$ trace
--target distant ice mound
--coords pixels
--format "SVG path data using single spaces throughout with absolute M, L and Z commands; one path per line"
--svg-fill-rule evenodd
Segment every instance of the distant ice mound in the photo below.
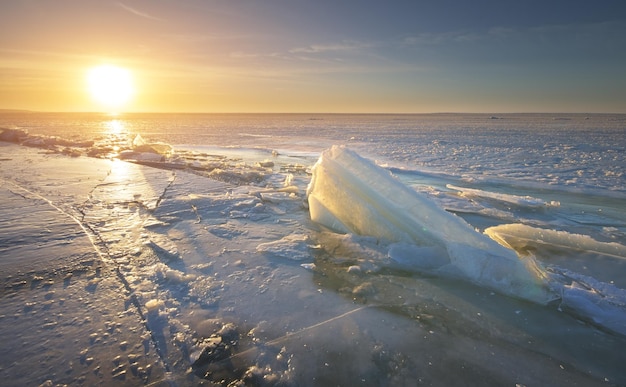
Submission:
M 132 142 L 132 150 L 127 150 L 120 152 L 119 159 L 130 159 L 142 162 L 160 162 L 165 161 L 167 157 L 171 156 L 173 150 L 171 145 L 163 143 L 148 143 L 142 138 L 140 134 L 137 134 Z
M 461 218 L 442 209 L 433 202 L 395 179 L 388 171 L 342 146 L 334 146 L 322 153 L 312 170 L 313 175 L 307 190 L 307 195 L 311 220 L 338 232 L 372 236 L 394 242 L 429 248 L 438 252 L 434 258 L 432 252 L 424 257 L 414 252 L 424 249 L 392 248 L 388 251 L 391 258 L 415 270 L 453 278 L 460 278 L 505 294 L 543 304 L 559 298 L 558 294 L 549 287 L 545 273 L 531 256 L 521 258 L 512 250 L 502 246 L 486 236 L 479 233 Z

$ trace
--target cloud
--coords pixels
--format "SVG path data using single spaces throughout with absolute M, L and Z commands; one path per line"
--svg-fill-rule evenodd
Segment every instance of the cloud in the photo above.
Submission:
M 486 37 L 478 33 L 462 31 L 448 31 L 450 32 L 434 33 L 422 33 L 405 37 L 401 41 L 399 46 L 437 46 L 452 43 L 470 43 L 479 41 L 484 39 Z
M 117 5 L 126 11 L 131 13 L 137 16 L 148 19 L 158 21 L 163 21 L 163 19 L 158 18 L 136 9 L 124 4 L 118 1 Z
M 314 54 L 330 52 L 352 52 L 359 51 L 365 49 L 371 48 L 373 46 L 371 44 L 358 42 L 344 41 L 344 42 L 332 44 L 315 44 L 304 47 L 300 47 L 289 50 L 290 53 L 294 54 L 301 53 L 310 54 Z

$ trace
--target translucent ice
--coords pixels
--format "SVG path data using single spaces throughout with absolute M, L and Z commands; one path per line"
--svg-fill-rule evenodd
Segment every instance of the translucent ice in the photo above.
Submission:
M 484 233 L 486 234 L 506 247 L 516 248 L 517 244 L 522 244 L 527 241 L 532 241 L 536 244 L 540 244 L 572 249 L 591 251 L 619 258 L 626 259 L 626 246 L 615 242 L 603 242 L 597 241 L 586 235 L 574 234 L 563 231 L 549 229 L 537 228 L 521 224 L 506 224 L 487 228 Z
M 541 199 L 528 196 L 522 196 L 500 193 L 486 191 L 455 186 L 451 184 L 447 184 L 446 187 L 453 190 L 460 191 L 460 196 L 483 198 L 498 201 L 519 207 L 538 208 L 556 207 L 560 206 L 560 203 L 555 201 L 547 202 Z
M 461 278 L 502 293 L 542 303 L 546 303 L 558 297 L 547 286 L 545 279 L 532 256 L 521 260 L 513 250 L 504 247 L 476 231 L 462 219 L 442 209 L 429 199 L 409 188 L 396 179 L 387 171 L 343 146 L 335 146 L 324 151 L 312 170 L 313 175 L 307 190 L 310 215 L 312 220 L 339 232 L 373 236 L 387 240 L 437 248 L 448 256 L 433 260 L 429 253 L 428 263 L 419 262 L 419 255 L 410 256 L 412 249 L 396 249 L 389 254 L 405 266 L 413 258 L 415 269 L 449 277 Z
M 307 235 L 291 234 L 279 240 L 265 243 L 259 244 L 256 249 L 259 252 L 274 254 L 274 255 L 298 261 L 306 260 L 311 258 L 311 250 L 315 248 L 311 243 L 311 242 Z

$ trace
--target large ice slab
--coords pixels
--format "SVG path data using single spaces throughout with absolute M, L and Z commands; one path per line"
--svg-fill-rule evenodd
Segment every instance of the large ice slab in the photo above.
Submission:
M 387 240 L 437 248 L 444 256 L 434 261 L 430 253 L 426 262 L 421 262 L 420 255 L 411 253 L 420 249 L 390 249 L 390 254 L 404 265 L 411 265 L 417 270 L 450 277 L 461 278 L 505 294 L 542 303 L 546 303 L 559 297 L 548 288 L 546 280 L 532 257 L 521 258 L 512 250 L 506 248 L 476 231 L 462 219 L 438 207 L 435 203 L 406 186 L 396 179 L 386 170 L 343 146 L 334 146 L 322 153 L 312 170 L 313 175 L 307 191 L 310 215 L 313 221 L 339 232 L 373 236 Z

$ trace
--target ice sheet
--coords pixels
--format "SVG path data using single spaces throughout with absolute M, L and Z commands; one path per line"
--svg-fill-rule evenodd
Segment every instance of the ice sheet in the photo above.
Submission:
M 135 385 L 161 381 L 168 377 L 155 345 L 142 322 L 141 311 L 133 307 L 129 292 L 115 266 L 110 265 L 106 249 L 81 219 L 81 215 L 72 206 L 88 197 L 88 192 L 106 176 L 106 171 L 100 169 L 109 164 L 107 160 L 91 160 L 90 164 L 56 155 L 43 155 L 29 149 L 3 146 L 3 154 L 0 196 L 0 230 L 0 339 L 5 350 L 0 355 L 2 384 L 7 386 L 73 384 Z
M 172 155 L 155 162 L 83 158 L 79 153 L 108 158 L 133 145 L 123 136 L 116 136 L 117 152 L 104 140 L 89 148 L 55 145 L 64 141 L 49 140 L 45 150 L 9 146 L 0 160 L 2 178 L 28 189 L 79 220 L 94 237 L 107 262 L 91 259 L 91 266 L 65 265 L 64 256 L 74 263 L 81 246 L 94 249 L 58 217 L 48 227 L 62 232 L 40 233 L 39 223 L 28 216 L 12 216 L 30 230 L 30 254 L 1 254 L 4 260 L 22 259 L 21 265 L 11 265 L 25 281 L 3 277 L 8 287 L 0 300 L 0 335 L 12 350 L 6 354 L 26 360 L 0 369 L 1 377 L 20 375 L 19 385 L 98 383 L 134 385 L 153 382 L 180 386 L 216 383 L 307 385 L 352 384 L 355 380 L 368 385 L 464 384 L 468 380 L 487 385 L 596 385 L 625 383 L 623 337 L 596 328 L 609 325 L 614 313 L 610 303 L 587 303 L 588 313 L 580 314 L 581 291 L 611 296 L 604 299 L 619 302 L 614 289 L 576 271 L 550 266 L 548 274 L 573 290 L 554 307 L 540 305 L 494 293 L 488 285 L 476 286 L 449 273 L 434 271 L 449 263 L 447 243 L 386 242 L 383 238 L 330 232 L 311 222 L 304 195 L 313 159 L 271 154 L 276 138 L 287 148 L 303 142 L 281 123 L 282 137 L 261 127 L 244 130 L 256 133 L 249 143 L 251 148 L 207 146 L 194 150 L 176 149 Z M 441 157 L 447 174 L 431 175 L 430 204 L 443 197 L 453 203 L 467 200 L 448 194 L 442 181 L 459 186 L 472 183 L 453 178 L 463 160 L 480 164 L 465 152 L 462 161 Z M 381 127 L 372 124 L 370 133 L 350 129 L 354 145 L 375 145 L 414 158 L 416 148 L 404 142 L 416 133 L 410 132 L 393 148 L 381 139 Z M 33 214 L 61 214 L 41 200 L 14 190 L 7 195 L 29 206 L 1 205 L 2 214 L 33 210 Z M 160 118 L 149 125 L 161 131 L 151 144 L 178 134 Z M 40 256 L 46 265 L 41 273 L 28 272 L 26 261 Z M 218 130 L 207 144 L 231 140 L 229 127 Z M 544 227 L 554 214 L 552 210 L 530 212 Z M 58 250 L 48 250 L 47 235 L 60 235 Z M 185 138 L 202 143 L 206 130 L 200 129 Z M 476 201 L 487 222 L 491 202 Z M 621 238 L 623 226 L 617 225 L 603 236 Z M 320 149 L 321 143 L 316 132 L 307 149 Z M 341 138 L 347 135 L 343 124 L 331 131 Z M 27 330 L 8 325 L 19 317 Z M 468 223 L 481 229 L 485 227 L 469 215 Z M 411 186 L 429 192 L 420 180 Z M 555 248 L 546 244 L 547 256 Z

